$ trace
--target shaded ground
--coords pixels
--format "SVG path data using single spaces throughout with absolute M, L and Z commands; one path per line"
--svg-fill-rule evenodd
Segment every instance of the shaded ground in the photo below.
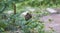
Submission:
M 40 19 L 45 22 L 45 26 L 47 31 L 51 29 L 50 28 L 55 30 L 55 33 L 60 33 L 60 14 L 54 14 L 46 16 L 45 16 Z
M 19 29 L 16 31 L 6 31 L 2 33 L 21 33 L 21 30 Z

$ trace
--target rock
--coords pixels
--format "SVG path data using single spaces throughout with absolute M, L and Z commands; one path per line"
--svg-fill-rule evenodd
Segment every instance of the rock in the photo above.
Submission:
M 57 11 L 52 8 L 47 8 L 46 10 L 50 13 L 57 13 Z
M 52 14 L 60 14 L 60 8 L 48 8 L 45 10 Z

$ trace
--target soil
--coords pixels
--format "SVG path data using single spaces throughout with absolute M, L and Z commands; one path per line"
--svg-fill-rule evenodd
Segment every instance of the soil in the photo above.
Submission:
M 43 21 L 45 24 L 45 30 L 47 30 L 47 31 L 51 29 L 52 29 L 56 32 L 54 33 L 60 33 L 60 14 L 51 14 L 53 15 L 44 16 L 39 20 Z

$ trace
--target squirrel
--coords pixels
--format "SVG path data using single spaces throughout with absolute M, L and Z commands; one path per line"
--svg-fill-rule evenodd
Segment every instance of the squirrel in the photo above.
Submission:
M 25 20 L 27 21 L 32 18 L 32 15 L 29 13 L 28 12 L 25 16 Z

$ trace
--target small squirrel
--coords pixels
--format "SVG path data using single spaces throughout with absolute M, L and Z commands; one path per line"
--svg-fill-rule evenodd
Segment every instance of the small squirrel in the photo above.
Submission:
M 25 20 L 27 21 L 32 18 L 32 15 L 29 13 L 28 12 L 25 16 Z

